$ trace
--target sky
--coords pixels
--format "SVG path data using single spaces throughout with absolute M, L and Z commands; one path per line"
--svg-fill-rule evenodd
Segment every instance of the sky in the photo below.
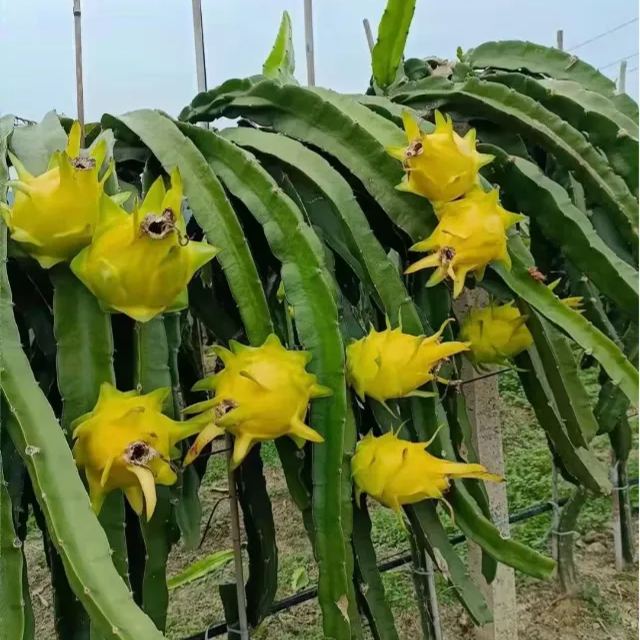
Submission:
M 176 116 L 197 92 L 191 6 L 190 0 L 82 0 L 85 108 L 87 121 L 99 119 L 104 112 L 116 114 L 144 107 L 156 107 Z M 564 29 L 565 50 L 572 47 L 638 16 L 637 0 L 438 0 L 418 0 L 405 54 L 410 57 L 454 57 L 457 45 L 466 49 L 491 39 L 522 39 L 554 46 L 558 29 Z M 76 115 L 72 0 L 0 0 L 0 58 L 4 62 L 0 112 L 38 120 L 51 108 L 70 116 Z M 292 15 L 298 79 L 306 84 L 303 0 L 202 0 L 208 80 L 210 88 L 229 78 L 258 74 L 275 36 L 283 9 Z M 375 31 L 386 0 L 314 0 L 316 84 L 341 91 L 356 92 L 366 88 L 370 74 L 370 59 L 361 19 L 368 17 Z M 575 50 L 584 59 L 616 79 L 620 58 L 629 56 L 626 89 L 637 100 L 638 86 L 638 21 Z

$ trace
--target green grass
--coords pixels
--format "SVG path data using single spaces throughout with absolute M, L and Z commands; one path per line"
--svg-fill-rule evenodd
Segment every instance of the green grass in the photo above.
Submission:
M 552 461 L 545 436 L 524 396 L 516 372 L 510 372 L 499 377 L 502 429 L 509 507 L 511 514 L 550 500 Z M 317 581 L 317 572 L 312 553 L 299 518 L 282 517 L 296 509 L 288 497 L 274 443 L 264 443 L 260 449 L 272 499 L 278 535 L 280 565 L 278 599 L 296 592 L 292 583 L 294 575 L 301 570 L 305 572 L 311 586 Z M 268 619 L 252 636 L 259 640 L 276 637 L 280 640 L 291 640 L 302 637 L 306 640 L 322 640 L 321 621 L 317 602 L 311 601 Z M 412 576 L 408 565 L 383 574 L 383 583 L 402 638 L 420 637 L 420 626 Z M 379 562 L 408 550 L 407 532 L 397 515 L 369 500 L 373 539 Z M 619 613 L 599 584 L 592 580 L 585 580 L 581 594 L 590 616 L 608 626 L 618 625 Z M 511 526 L 512 537 L 544 552 L 548 550 L 551 525 L 551 513 L 546 513 Z M 607 497 L 591 497 L 582 510 L 578 526 L 581 532 L 603 531 L 609 527 L 611 500 Z M 461 611 L 452 589 L 441 576 L 436 575 L 438 598 L 444 616 L 450 618 L 449 626 L 460 617 Z M 211 457 L 203 485 L 203 495 L 210 486 L 223 486 L 226 482 L 225 455 Z M 200 590 L 206 590 L 209 622 L 219 619 L 222 614 L 213 579 L 202 581 Z M 587 370 L 584 374 L 584 382 L 594 401 L 598 390 L 595 370 Z M 599 437 L 593 445 L 605 461 L 609 457 L 608 437 Z M 181 638 L 180 611 L 173 611 L 170 638 Z M 559 492 L 561 497 L 571 494 L 572 486 L 560 477 Z M 630 457 L 629 476 L 634 478 L 638 472 L 636 452 Z M 540 583 L 518 575 L 518 584 L 527 589 Z M 467 544 L 456 547 L 463 559 L 467 557 Z M 194 606 L 198 606 L 198 589 L 193 589 Z M 634 490 L 631 500 L 637 504 L 638 496 Z M 449 522 L 443 509 L 441 513 L 445 524 Z M 227 526 L 216 517 L 217 527 Z

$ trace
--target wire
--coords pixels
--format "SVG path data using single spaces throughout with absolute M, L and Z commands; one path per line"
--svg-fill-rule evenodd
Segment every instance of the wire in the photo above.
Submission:
M 620 24 L 585 41 L 581 42 L 574 46 L 567 49 L 567 51 L 573 51 L 584 46 L 600 39 L 604 37 L 629 25 L 638 21 L 638 17 L 636 17 L 631 20 Z
M 269 611 L 268 615 L 274 614 L 315 598 L 317 594 L 317 586 L 313 586 L 273 603 Z M 509 523 L 514 524 L 542 514 L 568 503 L 569 497 L 563 497 L 555 504 L 548 501 L 534 505 L 524 510 L 511 515 L 508 519 Z M 379 572 L 386 572 L 412 562 L 412 555 L 407 552 L 401 552 L 392 556 L 377 566 Z M 205 630 L 192 635 L 182 640 L 206 640 L 224 634 L 228 628 L 226 622 L 220 622 L 210 626 Z M 463 533 L 449 537 L 449 544 L 458 545 L 467 539 Z M 633 478 L 629 480 L 629 486 L 636 486 L 639 478 Z
M 630 73 L 637 70 L 638 69 L 638 65 L 637 65 L 632 68 L 627 70 L 627 73 Z
M 632 59 L 639 55 L 637 54 L 640 52 L 635 52 L 635 53 L 618 59 L 603 66 L 599 67 L 598 68 L 599 71 L 606 69 L 615 65 L 622 61 Z

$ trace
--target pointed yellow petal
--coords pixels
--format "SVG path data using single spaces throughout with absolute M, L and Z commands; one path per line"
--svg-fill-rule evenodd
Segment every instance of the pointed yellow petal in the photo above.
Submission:
M 110 457 L 107 462 L 104 468 L 101 477 L 100 484 L 103 489 L 105 487 L 114 461 L 114 457 Z
M 297 418 L 294 418 L 290 424 L 291 428 L 290 434 L 316 443 L 320 443 L 324 442 L 324 438 L 316 431 Z
M 137 476 L 145 500 L 146 516 L 148 522 L 151 518 L 156 507 L 157 498 L 153 473 L 147 468 L 137 465 L 128 465 L 127 469 Z
M 225 432 L 213 422 L 202 430 L 189 450 L 186 455 L 183 464 L 186 466 L 192 463 L 201 453 L 202 449 L 214 439 Z
M 74 158 L 80 155 L 80 140 L 82 131 L 80 123 L 77 121 L 75 121 L 72 126 L 70 130 L 66 151 L 69 157 Z
M 96 162 L 96 168 L 99 172 L 107 155 L 108 148 L 107 141 L 104 137 L 101 137 L 93 143 L 89 150 L 89 154 Z
M 160 387 L 144 395 L 145 403 L 149 407 L 157 410 L 161 412 L 165 401 L 169 396 L 171 392 L 170 387 Z
M 106 494 L 100 483 L 100 474 L 90 468 L 86 468 L 86 476 L 89 489 L 89 494 L 92 508 L 96 514 L 99 514 L 103 504 Z
M 133 510 L 138 516 L 142 515 L 143 510 L 144 506 L 144 502 L 142 490 L 138 484 L 134 486 L 126 487 L 124 490 L 125 496 L 130 505 Z
M 459 268 L 455 275 L 454 281 L 454 285 L 453 296 L 455 300 L 461 293 L 464 288 L 466 277 L 468 271 L 463 269 Z
M 166 486 L 170 486 L 176 483 L 177 479 L 177 475 L 166 461 L 162 460 L 153 460 L 153 469 L 155 477 L 155 482 L 160 485 Z
M 234 449 L 230 467 L 234 469 L 238 467 L 246 456 L 251 447 L 253 446 L 254 442 L 250 435 L 246 434 L 243 434 L 234 438 Z
M 421 259 L 407 267 L 404 272 L 406 275 L 411 274 L 423 269 L 435 267 L 439 265 L 440 261 L 439 255 L 435 253 Z
M 195 271 L 200 268 L 210 261 L 219 251 L 219 249 L 205 242 L 199 242 L 191 241 L 188 246 L 190 253 L 192 267 Z
M 388 146 L 384 148 L 388 155 L 389 155 L 395 159 L 401 161 L 401 162 L 405 160 L 406 147 L 396 146 Z
M 329 387 L 315 383 L 311 387 L 310 392 L 311 398 L 322 398 L 331 396 L 334 392 Z
M 33 179 L 33 175 L 29 172 L 21 161 L 13 153 L 9 152 L 8 153 L 12 165 L 15 169 L 18 175 L 19 181 L 27 182 Z
M 402 115 L 402 119 L 404 128 L 407 139 L 410 142 L 417 139 L 421 139 L 421 134 L 419 126 L 417 120 L 413 117 L 409 111 L 403 109 Z

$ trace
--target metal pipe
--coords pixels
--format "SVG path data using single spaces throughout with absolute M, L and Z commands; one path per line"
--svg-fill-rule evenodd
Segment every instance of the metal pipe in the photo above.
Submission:
M 81 135 L 80 144 L 82 148 L 84 143 L 85 121 L 83 83 L 82 48 L 81 2 L 81 0 L 73 0 L 74 29 L 75 43 L 75 60 L 76 82 L 77 117 L 81 130 Z
M 307 81 L 309 86 L 315 86 L 315 71 L 314 48 L 313 17 L 313 13 L 312 0 L 304 0 L 305 42 L 307 69 Z
M 192 6 L 194 33 L 195 55 L 196 59 L 197 87 L 199 92 L 203 92 L 207 90 L 207 83 L 206 64 L 204 42 L 202 15 L 201 0 L 192 0 Z

